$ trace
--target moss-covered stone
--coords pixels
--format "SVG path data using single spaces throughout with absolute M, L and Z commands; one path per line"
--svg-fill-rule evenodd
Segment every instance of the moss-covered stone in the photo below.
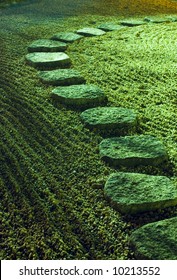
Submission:
M 125 173 L 121 172 L 117 173 L 111 174 L 106 183 L 104 189 L 105 196 L 108 198 L 112 206 L 119 210 L 120 212 L 128 214 L 135 214 L 143 212 L 166 208 L 166 207 L 173 206 L 177 204 L 177 188 L 173 184 L 170 179 L 164 176 L 154 176 L 136 173 Z
M 107 22 L 108 23 L 103 23 L 98 26 L 97 28 L 101 29 L 107 32 L 109 31 L 113 31 L 122 29 L 124 27 L 122 26 L 121 25 Z
M 82 38 L 84 37 L 80 35 L 72 32 L 61 32 L 59 33 L 58 33 L 54 35 L 53 35 L 51 39 L 53 40 L 57 40 L 68 43 L 72 43 L 73 42 L 81 39 Z
M 111 134 L 116 135 L 120 135 L 128 133 L 130 131 L 135 129 L 137 122 L 137 117 L 134 111 L 133 110 L 120 107 L 99 107 L 95 108 L 89 109 L 81 113 L 81 118 L 85 125 L 91 128 L 95 128 L 102 131 L 110 131 Z
M 26 59 L 29 64 L 34 67 L 41 68 L 57 67 L 61 67 L 61 68 L 70 66 L 71 62 L 69 56 L 66 54 L 62 52 L 33 52 L 35 53 L 30 53 L 26 55 Z
M 165 17 L 155 16 L 151 16 L 149 17 L 145 17 L 144 20 L 146 22 L 159 24 L 157 23 L 163 23 L 172 21 L 173 20 L 169 18 L 171 17 L 167 17 L 163 16 Z
M 53 85 L 60 85 L 64 86 L 68 85 L 79 84 L 85 83 L 85 80 L 79 72 L 73 69 L 56 69 L 58 70 L 44 71 L 40 71 L 38 75 L 39 75 L 40 80 L 44 83 L 50 84 Z
M 38 39 L 40 40 L 35 40 L 33 43 L 28 46 L 28 51 L 31 52 L 62 52 L 66 50 L 67 48 L 67 44 L 63 42 L 57 41 L 46 39 Z
M 86 28 L 80 29 L 76 32 L 81 35 L 90 37 L 93 36 L 98 36 L 106 34 L 104 33 L 106 32 L 97 28 L 91 28 L 90 27 Z
M 135 255 L 137 259 L 160 260 L 177 260 L 177 244 L 176 240 L 177 232 L 177 217 L 147 224 L 134 231 L 130 237 L 130 243 L 135 251 Z
M 146 22 L 142 20 L 130 19 L 132 20 L 126 20 L 120 21 L 120 24 L 124 26 L 128 26 L 131 27 L 135 26 L 144 25 Z
M 106 99 L 106 96 L 105 96 L 103 91 L 98 87 L 93 85 L 89 85 L 84 84 L 80 85 L 73 85 L 66 87 L 59 87 L 55 88 L 52 92 L 52 97 L 56 100 L 67 105 L 69 105 L 87 108 L 92 107 L 105 103 Z
M 116 137 L 104 139 L 99 146 L 101 158 L 106 161 L 115 166 L 123 166 L 132 167 L 140 165 L 149 165 L 156 166 L 160 164 L 168 158 L 166 151 L 163 145 L 156 137 L 149 135 L 141 135 L 139 136 L 134 136 Z

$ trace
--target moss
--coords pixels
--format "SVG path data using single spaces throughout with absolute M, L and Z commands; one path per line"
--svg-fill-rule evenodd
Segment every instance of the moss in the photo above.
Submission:
M 24 19 L 19 14 L 15 32 L 7 32 L 1 29 L 0 59 L 1 95 L 0 94 L 1 118 L 0 131 L 1 143 L 0 156 L 2 163 L 1 190 L 2 202 L 0 211 L 2 216 L 1 243 L 1 259 L 134 259 L 133 251 L 129 248 L 128 237 L 132 231 L 143 223 L 176 215 L 176 208 L 171 208 L 165 212 L 154 213 L 141 217 L 128 217 L 122 216 L 110 207 L 105 200 L 101 183 L 113 170 L 99 159 L 98 145 L 103 138 L 97 134 L 90 131 L 81 124 L 79 112 L 67 109 L 61 105 L 57 108 L 51 104 L 50 95 L 53 87 L 43 85 L 38 79 L 34 69 L 25 64 L 24 57 L 27 52 L 27 47 L 33 40 L 41 38 L 48 38 L 57 32 L 66 30 L 73 31 L 87 25 L 92 26 L 94 21 L 99 24 L 106 20 L 116 22 L 117 18 L 113 17 L 85 16 L 69 18 L 62 22 L 57 20 L 38 23 L 22 24 Z M 75 69 L 79 70 L 87 80 L 102 87 L 105 91 L 111 105 L 133 108 L 139 113 L 141 121 L 140 132 L 156 134 L 165 143 L 170 159 L 171 168 L 165 167 L 159 170 L 147 168 L 139 171 L 171 176 L 177 174 L 176 149 L 176 133 L 173 127 L 176 123 L 175 112 L 175 65 L 174 59 L 176 32 L 174 23 L 169 25 L 137 27 L 119 32 L 110 33 L 101 38 L 87 38 L 71 45 L 67 52 L 72 59 Z M 11 17 L 11 28 L 17 17 Z M 2 22 L 6 23 L 7 19 L 2 16 Z M 158 44 L 163 39 L 163 44 Z

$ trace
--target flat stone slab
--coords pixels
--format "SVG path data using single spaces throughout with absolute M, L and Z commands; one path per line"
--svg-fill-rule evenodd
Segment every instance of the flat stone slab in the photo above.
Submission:
M 135 256 L 137 259 L 152 260 L 177 260 L 177 217 L 167 219 L 160 221 L 147 224 L 141 227 L 133 232 L 130 237 L 130 243 L 133 248 L 135 252 Z
M 61 32 L 59 33 L 58 33 L 54 35 L 53 35 L 51 39 L 53 40 L 57 40 L 68 43 L 71 43 L 75 41 L 79 40 L 83 38 L 84 37 L 80 35 L 73 32 Z
M 166 151 L 163 145 L 156 137 L 149 135 L 139 135 L 141 136 L 136 136 L 114 137 L 105 139 L 101 142 L 99 146 L 101 158 L 109 163 L 114 166 L 121 166 L 132 167 L 142 165 L 147 165 L 156 166 L 160 164 L 164 161 L 168 159 Z
M 161 17 L 155 16 L 151 16 L 149 17 L 145 17 L 144 20 L 145 22 L 154 23 L 163 23 L 173 21 L 169 18 L 171 17 Z
M 135 128 L 137 124 L 137 117 L 133 110 L 128 109 L 120 107 L 99 107 L 95 108 L 92 108 L 85 111 L 81 113 L 81 118 L 85 125 L 91 128 L 96 128 L 103 131 L 108 131 L 113 132 L 110 134 L 115 134 L 122 135 Z
M 84 28 L 77 31 L 78 34 L 90 37 L 93 36 L 98 36 L 106 34 L 104 33 L 106 32 L 97 28 Z
M 102 29 L 104 31 L 109 32 L 107 31 L 112 31 L 119 30 L 123 28 L 123 26 L 117 24 L 111 23 L 104 23 L 100 25 L 96 28 Z
M 95 106 L 102 103 L 106 101 L 106 96 L 105 96 L 103 91 L 98 87 L 94 85 L 80 84 L 82 85 L 73 85 L 66 87 L 59 87 L 55 88 L 52 92 L 52 97 L 62 103 L 69 105 L 81 107 L 87 107 L 87 108 Z
M 120 23 L 121 25 L 130 27 L 142 25 L 146 24 L 147 23 L 143 20 L 135 20 L 131 19 L 133 20 L 126 20 L 120 21 Z
M 44 71 L 40 71 L 38 75 L 39 75 L 40 80 L 44 83 L 52 85 L 65 86 L 76 84 L 80 84 L 85 83 L 85 79 L 81 75 L 79 72 L 73 69 L 56 69 L 58 70 Z
M 177 21 L 177 17 L 174 15 L 175 16 L 172 15 L 167 17 L 170 21 L 171 22 L 176 22 Z
M 38 39 L 40 40 L 36 40 L 29 46 L 28 47 L 28 51 L 31 52 L 62 52 L 66 50 L 67 48 L 67 44 L 63 42 L 56 41 L 47 39 Z
M 71 63 L 70 59 L 68 55 L 62 52 L 33 52 L 35 53 L 30 53 L 26 55 L 26 59 L 29 64 L 34 67 L 43 67 L 41 68 L 48 67 L 67 67 L 71 65 Z
M 164 176 L 155 176 L 143 174 L 135 173 L 127 173 L 122 172 L 118 173 L 111 174 L 107 181 L 105 185 L 104 190 L 105 195 L 110 202 L 113 207 L 122 213 L 127 214 L 134 214 L 162 209 L 167 207 L 177 205 L 177 189 L 174 185 L 170 179 Z

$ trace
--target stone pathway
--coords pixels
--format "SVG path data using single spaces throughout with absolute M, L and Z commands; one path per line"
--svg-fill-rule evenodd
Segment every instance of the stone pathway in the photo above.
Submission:
M 62 52 L 66 50 L 67 48 L 67 44 L 63 42 L 51 40 L 49 39 L 41 39 L 34 41 L 28 48 L 28 52 Z
M 119 172 L 110 175 L 105 185 L 104 190 L 105 195 L 110 202 L 113 207 L 117 209 L 122 213 L 129 214 L 135 214 L 143 212 L 147 212 L 165 208 L 171 206 L 177 205 L 177 189 L 171 181 L 170 179 L 164 176 L 155 176 L 137 173 L 127 173 Z
M 75 107 L 85 108 L 94 107 L 99 105 L 102 104 L 107 101 L 107 99 L 103 91 L 98 87 L 94 85 L 83 84 L 79 85 L 75 84 L 75 85 L 60 87 L 55 88 L 52 92 L 52 98 L 66 105 L 71 105 Z
M 134 249 L 135 253 L 137 259 L 158 260 L 177 260 L 177 241 L 176 243 L 177 235 L 177 217 L 173 218 L 164 220 L 148 224 L 145 225 L 133 232 L 130 238 L 131 245 Z
M 62 32 L 58 33 L 54 35 L 53 35 L 51 39 L 53 40 L 57 40 L 62 42 L 71 43 L 75 41 L 79 40 L 83 38 L 83 36 L 72 32 Z
M 102 24 L 97 27 L 98 29 L 102 29 L 102 30 L 107 32 L 110 31 L 120 30 L 121 29 L 125 27 L 122 26 L 117 24 L 111 23 L 104 23 Z
M 86 37 L 97 36 L 104 35 L 105 33 L 106 32 L 97 28 L 84 28 L 77 31 L 77 33 L 81 35 L 88 36 Z
M 73 69 L 55 69 L 57 70 L 47 71 L 40 71 L 38 74 L 39 77 L 42 82 L 47 84 L 59 86 L 64 86 L 76 84 L 81 84 L 86 82 L 84 77 L 77 71 Z
M 62 52 L 33 52 L 26 55 L 26 59 L 29 64 L 34 67 L 40 68 L 59 67 L 63 68 L 64 67 L 68 67 L 72 64 L 68 55 Z
M 120 24 L 124 26 L 132 27 L 146 24 L 146 22 L 142 20 L 143 21 L 135 20 L 122 20 L 124 21 L 120 21 Z
M 136 133 L 136 128 L 138 124 L 138 117 L 134 111 L 130 109 L 118 107 L 106 107 L 107 98 L 102 90 L 96 86 L 87 84 L 85 79 L 79 72 L 74 69 L 62 69 L 71 66 L 70 58 L 63 52 L 67 50 L 67 44 L 91 36 L 99 36 L 103 35 L 107 32 L 147 24 L 164 23 L 177 21 L 177 17 L 172 16 L 163 18 L 153 17 L 147 17 L 143 20 L 124 20 L 116 24 L 108 22 L 100 25 L 96 28 L 87 27 L 80 29 L 75 32 L 61 32 L 53 35 L 51 39 L 42 39 L 34 41 L 28 48 L 29 54 L 26 55 L 26 60 L 31 66 L 44 69 L 46 71 L 40 71 L 38 75 L 41 82 L 51 85 L 58 86 L 52 90 L 51 97 L 58 102 L 81 109 L 88 108 L 80 114 L 81 120 L 84 124 L 95 131 L 118 136 L 104 139 L 99 145 L 100 157 L 116 168 L 117 166 L 132 167 L 143 165 L 157 166 L 168 160 L 168 156 L 164 146 L 159 139 L 150 135 L 131 135 Z M 134 214 L 151 211 L 177 205 L 177 188 L 170 179 L 164 176 L 155 176 L 137 173 L 117 172 L 110 175 L 104 187 L 105 198 L 109 201 L 111 206 L 115 208 L 120 212 L 124 214 Z M 130 237 L 130 244 L 134 247 L 136 258 L 149 259 L 177 259 L 177 248 L 176 244 L 177 228 L 177 217 L 149 224 L 148 224 L 134 231 Z M 54 70 L 47 70 L 48 67 L 58 67 Z
M 100 144 L 99 148 L 100 152 L 101 158 L 111 164 L 111 165 L 116 167 L 121 166 L 130 167 L 151 165 L 149 166 L 156 166 L 167 160 L 168 158 L 166 151 L 163 145 L 156 137 L 148 135 L 137 135 L 139 136 L 134 136 L 116 137 L 104 139 Z
M 96 107 L 98 108 L 94 108 L 88 109 L 81 113 L 81 119 L 87 127 L 94 129 L 97 129 L 98 132 L 103 132 L 110 135 L 125 135 L 130 133 L 131 132 L 136 130 L 137 122 L 137 116 L 133 110 L 128 109 L 120 107 Z

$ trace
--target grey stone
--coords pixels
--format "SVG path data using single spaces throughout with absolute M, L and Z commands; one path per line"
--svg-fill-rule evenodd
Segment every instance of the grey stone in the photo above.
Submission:
M 40 39 L 35 41 L 28 47 L 28 51 L 31 52 L 62 52 L 66 50 L 67 48 L 67 44 L 63 42 L 56 41 L 47 39 Z
M 127 214 L 134 214 L 162 209 L 167 207 L 177 205 L 177 189 L 174 185 L 170 179 L 164 176 L 155 176 L 143 174 L 135 173 L 127 173 L 122 172 L 118 173 L 111 174 L 107 181 L 105 185 L 104 190 L 105 195 L 110 202 L 113 207 L 122 213 Z
M 144 20 L 145 22 L 154 23 L 164 23 L 172 21 L 170 18 L 171 17 L 162 17 L 156 16 L 152 16 L 150 17 L 145 17 Z
M 68 85 L 79 84 L 85 83 L 85 79 L 81 75 L 79 72 L 73 69 L 56 69 L 58 70 L 44 71 L 40 71 L 39 73 L 39 77 L 42 82 L 48 84 L 52 85 L 56 85 L 60 86 L 60 85 L 64 86 Z
M 72 32 L 61 32 L 59 33 L 58 33 L 54 35 L 53 35 L 51 39 L 54 40 L 58 40 L 63 42 L 70 43 L 81 39 L 82 38 L 84 37 L 80 35 Z
M 141 135 L 139 136 L 134 136 L 116 137 L 108 138 L 102 141 L 99 146 L 101 158 L 109 163 L 114 166 L 121 166 L 132 167 L 140 165 L 147 165 L 156 166 L 160 164 L 164 161 L 168 159 L 166 151 L 163 145 L 156 137 L 149 135 Z
M 100 25 L 96 28 L 102 29 L 104 31 L 108 32 L 109 31 L 113 31 L 123 29 L 123 26 L 117 24 L 111 23 L 104 23 Z
M 141 227 L 133 232 L 130 237 L 130 244 L 133 248 L 135 252 L 135 256 L 137 259 L 156 260 L 177 260 L 177 217 L 172 217 L 174 218 L 167 219 L 160 221 L 147 224 Z
M 34 67 L 40 68 L 55 67 L 59 66 L 60 67 L 66 67 L 70 66 L 71 62 L 69 56 L 66 54 L 62 52 L 33 52 L 35 53 L 30 53 L 26 55 L 26 59 L 29 64 Z
M 126 20 L 120 21 L 120 23 L 121 25 L 130 27 L 142 25 L 146 24 L 146 22 L 142 20 L 138 20 L 130 19 L 131 20 Z
M 89 85 L 84 84 L 80 85 L 74 85 L 66 87 L 59 87 L 55 88 L 52 92 L 52 97 L 62 103 L 69 105 L 75 106 L 88 108 L 91 107 L 96 106 L 101 103 L 105 102 L 106 98 L 103 91 L 98 87 L 93 85 Z
M 90 37 L 91 36 L 98 36 L 106 34 L 104 33 L 106 32 L 97 28 L 84 28 L 79 30 L 78 29 L 77 33 L 82 35 Z
M 133 110 L 128 109 L 120 107 L 99 107 L 95 108 L 89 109 L 81 113 L 81 118 L 85 125 L 91 128 L 95 128 L 102 131 L 109 132 L 108 134 L 115 135 L 124 135 L 128 133 L 130 131 L 134 130 L 137 124 L 137 117 Z

